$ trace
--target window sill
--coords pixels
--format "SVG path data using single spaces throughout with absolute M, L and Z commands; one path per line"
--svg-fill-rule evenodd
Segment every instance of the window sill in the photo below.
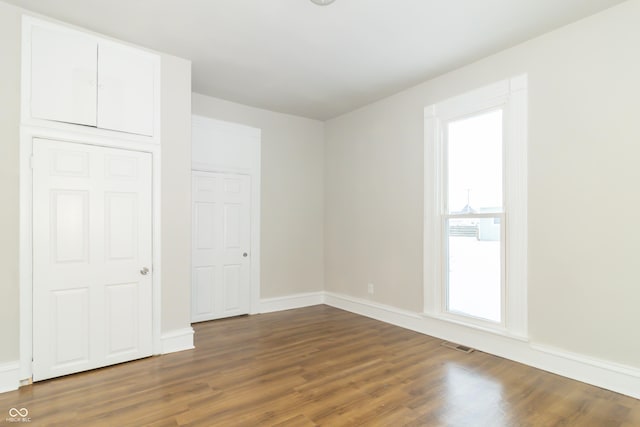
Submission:
M 471 321 L 466 321 L 456 316 L 450 316 L 443 314 L 434 314 L 425 312 L 421 314 L 423 318 L 463 327 L 504 337 L 522 342 L 528 343 L 529 341 L 528 337 L 515 334 L 510 331 L 502 325 L 498 325 L 495 327 L 487 326 L 475 323 Z

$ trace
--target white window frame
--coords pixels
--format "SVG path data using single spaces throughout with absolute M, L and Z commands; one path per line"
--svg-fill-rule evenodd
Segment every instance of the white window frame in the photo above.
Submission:
M 425 110 L 424 237 L 424 314 L 435 318 L 523 339 L 527 338 L 527 129 L 528 80 L 526 75 L 520 75 L 429 106 Z M 443 228 L 446 218 L 450 217 L 445 210 L 444 178 L 445 145 L 446 129 L 449 122 L 484 113 L 496 109 L 503 110 L 503 183 L 503 214 L 489 214 L 501 217 L 503 261 L 503 290 L 501 323 L 497 323 L 449 312 L 446 299 L 446 241 Z

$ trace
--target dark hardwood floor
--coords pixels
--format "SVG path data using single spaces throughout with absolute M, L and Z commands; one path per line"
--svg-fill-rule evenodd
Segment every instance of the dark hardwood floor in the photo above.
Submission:
M 480 352 L 468 354 L 442 347 L 440 340 L 326 306 L 317 306 L 296 310 L 195 324 L 196 349 L 42 382 L 0 395 L 0 425 L 27 425 L 8 423 L 5 419 L 10 408 L 28 408 L 31 425 L 82 426 L 359 426 L 568 426 L 640 426 L 640 401 Z

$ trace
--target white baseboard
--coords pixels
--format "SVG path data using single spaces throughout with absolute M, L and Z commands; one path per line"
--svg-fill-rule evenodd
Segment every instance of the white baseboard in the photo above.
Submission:
M 533 344 L 519 338 L 497 334 L 493 332 L 485 331 L 431 317 L 425 315 L 396 308 L 349 296 L 327 292 L 324 296 L 325 304 L 428 335 L 472 347 L 484 352 L 489 353 L 582 382 L 640 399 L 640 369 L 597 359 L 538 344 Z
M 161 336 L 161 354 L 165 354 L 187 350 L 194 349 L 194 330 L 190 327 L 165 333 Z
M 282 297 L 263 299 L 260 302 L 260 313 L 267 313 L 280 311 L 305 307 L 322 304 L 324 303 L 324 292 L 313 292 L 311 293 L 307 293 L 295 294 Z
M 263 299 L 260 305 L 261 313 L 273 312 L 323 304 L 338 308 L 441 339 L 451 341 L 569 378 L 640 399 L 640 369 L 594 358 L 543 345 L 531 343 L 516 337 L 506 336 L 453 323 L 421 314 L 350 296 L 328 292 L 314 292 L 267 299 Z M 162 334 L 162 354 L 194 349 L 193 329 L 190 327 Z M 18 389 L 20 382 L 19 362 L 0 364 L 0 393 Z
M 19 388 L 20 384 L 20 365 L 18 361 L 14 362 L 0 364 L 0 393 L 16 390 Z

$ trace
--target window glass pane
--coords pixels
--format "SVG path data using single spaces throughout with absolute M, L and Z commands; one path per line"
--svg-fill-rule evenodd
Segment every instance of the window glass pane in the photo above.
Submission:
M 502 212 L 502 110 L 495 110 L 490 112 L 449 123 L 447 137 L 448 175 L 447 179 L 448 205 L 448 213 Z
M 448 311 L 455 312 L 491 321 L 501 322 L 501 277 L 502 273 L 501 260 L 501 226 L 499 217 L 491 218 L 457 219 L 448 219 L 447 224 L 448 252 L 447 256 L 448 262 Z

